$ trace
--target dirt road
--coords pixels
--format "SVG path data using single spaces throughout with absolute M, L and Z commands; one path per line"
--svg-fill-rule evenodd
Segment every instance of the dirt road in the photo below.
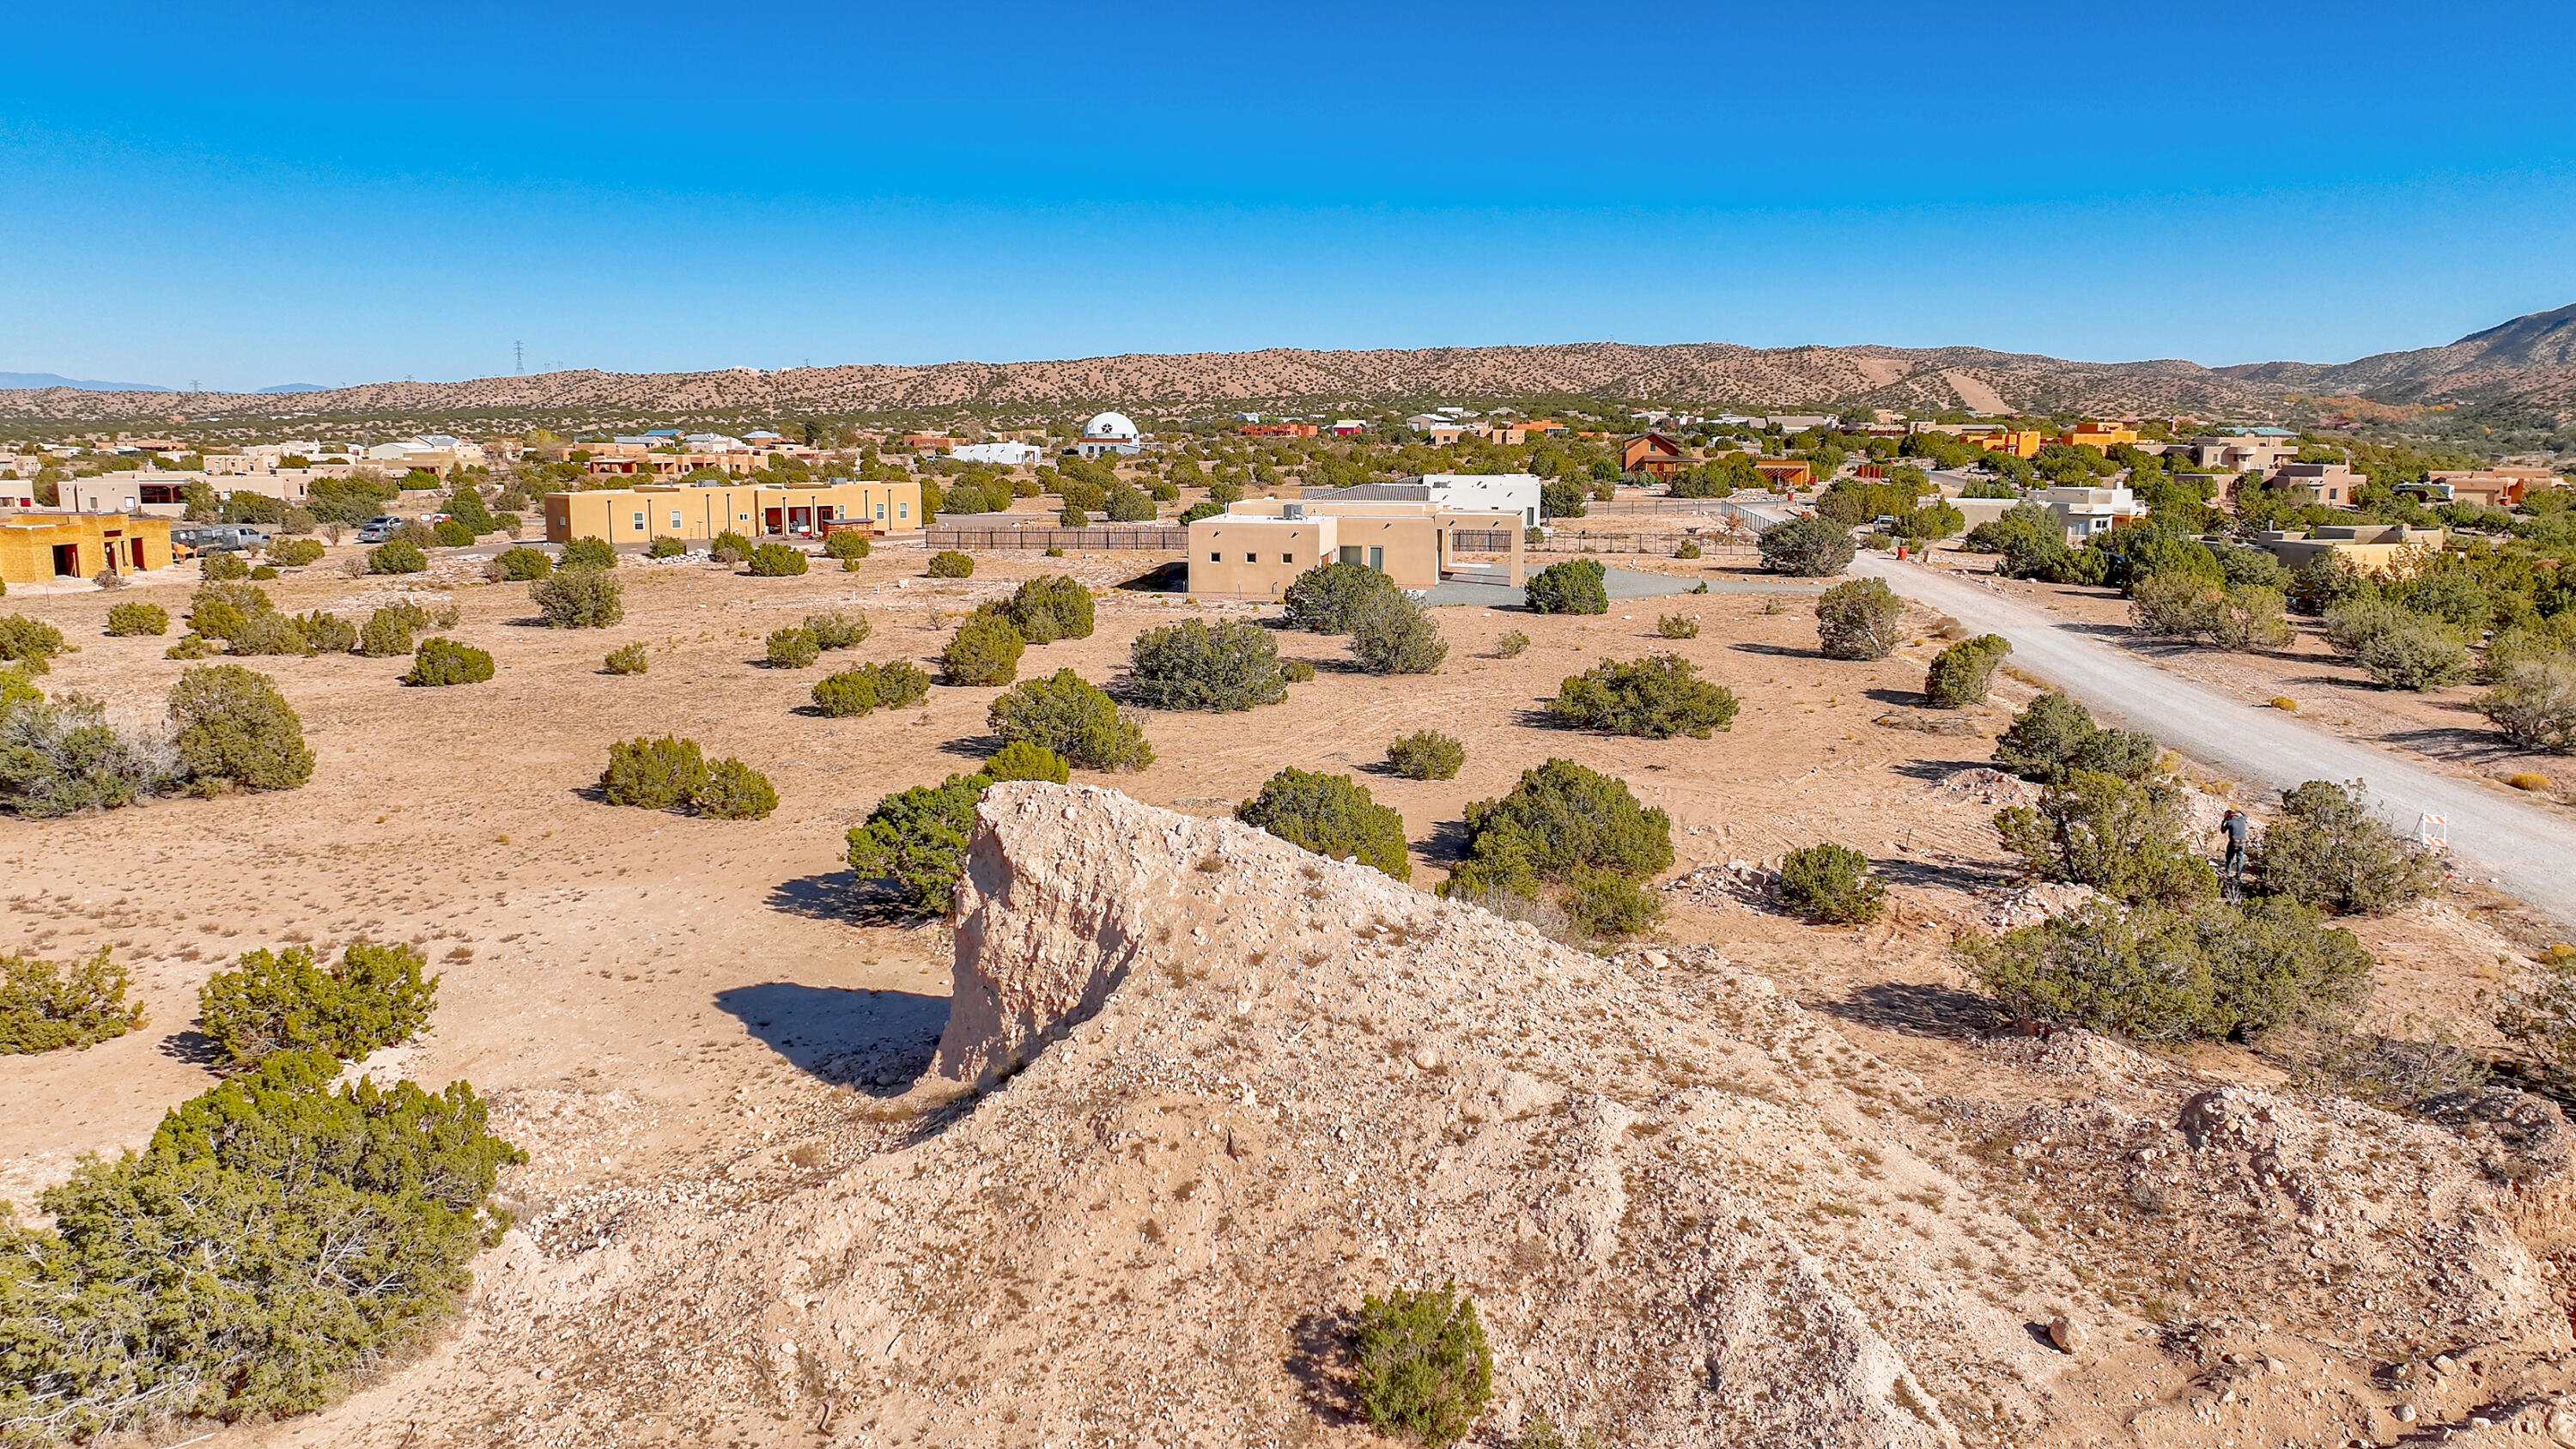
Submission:
M 1999 634 L 2014 644 L 2013 662 L 2078 696 L 2093 711 L 2147 731 L 2199 761 L 2268 784 L 2285 788 L 2310 779 L 2365 779 L 2378 808 L 2392 824 L 2411 833 L 2422 815 L 2444 817 L 2452 854 L 2464 867 L 2564 924 L 2576 924 L 2576 826 L 2498 790 L 2421 766 L 2387 751 L 2335 737 L 2279 710 L 2230 698 L 2177 677 L 2081 631 L 2081 627 L 1944 573 L 1865 554 L 1852 565 L 1852 573 L 1882 576 L 1897 593 L 1949 614 L 1974 630 Z

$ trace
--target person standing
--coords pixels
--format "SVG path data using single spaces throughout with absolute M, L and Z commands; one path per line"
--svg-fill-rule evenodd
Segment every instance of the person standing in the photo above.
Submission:
M 2245 862 L 2247 845 L 2250 835 L 2251 819 L 2241 811 L 2231 808 L 2225 812 L 2220 826 L 2225 836 L 2225 873 L 2232 877 L 2241 876 Z

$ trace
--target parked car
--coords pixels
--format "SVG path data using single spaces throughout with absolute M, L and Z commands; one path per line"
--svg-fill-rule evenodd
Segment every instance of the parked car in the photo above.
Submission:
M 171 530 L 174 544 L 183 544 L 198 553 L 225 551 L 240 551 L 264 547 L 269 540 L 269 535 L 254 526 L 242 524 L 205 524 Z
M 390 517 L 379 517 L 370 519 L 360 526 L 356 540 L 362 544 L 375 544 L 384 542 L 393 537 L 403 526 L 403 520 Z

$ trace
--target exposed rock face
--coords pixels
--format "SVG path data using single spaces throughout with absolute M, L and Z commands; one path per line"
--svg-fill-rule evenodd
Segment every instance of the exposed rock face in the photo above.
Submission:
M 474 1387 L 491 1429 L 591 1443 L 590 1425 L 668 1420 L 688 1442 L 803 1443 L 823 1417 L 851 1444 L 1369 1443 L 1338 1373 L 1343 1315 L 1388 1286 L 1454 1282 L 1477 1301 L 1496 1355 L 1495 1443 L 1539 1411 L 1620 1444 L 1738 1446 L 2337 1442 L 2396 1403 L 2467 1404 L 2471 1375 L 2400 1384 L 2357 1320 L 2401 1299 L 2409 1333 L 2467 1356 L 2490 1398 L 2569 1347 L 2567 1326 L 2457 1135 L 2426 1120 L 2191 1083 L 2122 1049 L 2066 1038 L 2021 1048 L 2049 1100 L 2035 1107 L 1938 1100 L 1754 977 L 1705 952 L 1643 951 L 1611 962 L 1228 821 L 1183 817 L 1095 788 L 1014 782 L 988 792 L 959 904 L 956 1005 L 919 1103 L 990 1084 L 834 1178 L 748 1200 L 674 1199 L 620 1218 L 613 1244 L 551 1261 L 521 1245 L 487 1270 L 490 1319 L 579 1325 L 578 1340 L 531 1329 L 517 1363 L 565 1365 L 580 1403 L 539 1411 L 540 1389 Z M 2478 1115 L 2536 1143 L 2549 1126 L 2506 1103 Z

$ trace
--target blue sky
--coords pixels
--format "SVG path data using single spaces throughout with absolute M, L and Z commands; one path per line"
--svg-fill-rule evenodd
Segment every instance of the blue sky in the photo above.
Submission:
M 2576 43 L 2576 8 L 2564 4 L 1540 6 L 818 5 L 184 5 L 111 1 L 14 15 L 12 83 L 0 89 L 0 369 L 209 387 L 463 377 L 565 366 L 639 370 L 1078 356 L 1115 352 L 1575 341 L 1970 344 L 2094 359 L 2331 360 L 2432 343 L 2576 297 L 2576 112 L 2535 61 Z

